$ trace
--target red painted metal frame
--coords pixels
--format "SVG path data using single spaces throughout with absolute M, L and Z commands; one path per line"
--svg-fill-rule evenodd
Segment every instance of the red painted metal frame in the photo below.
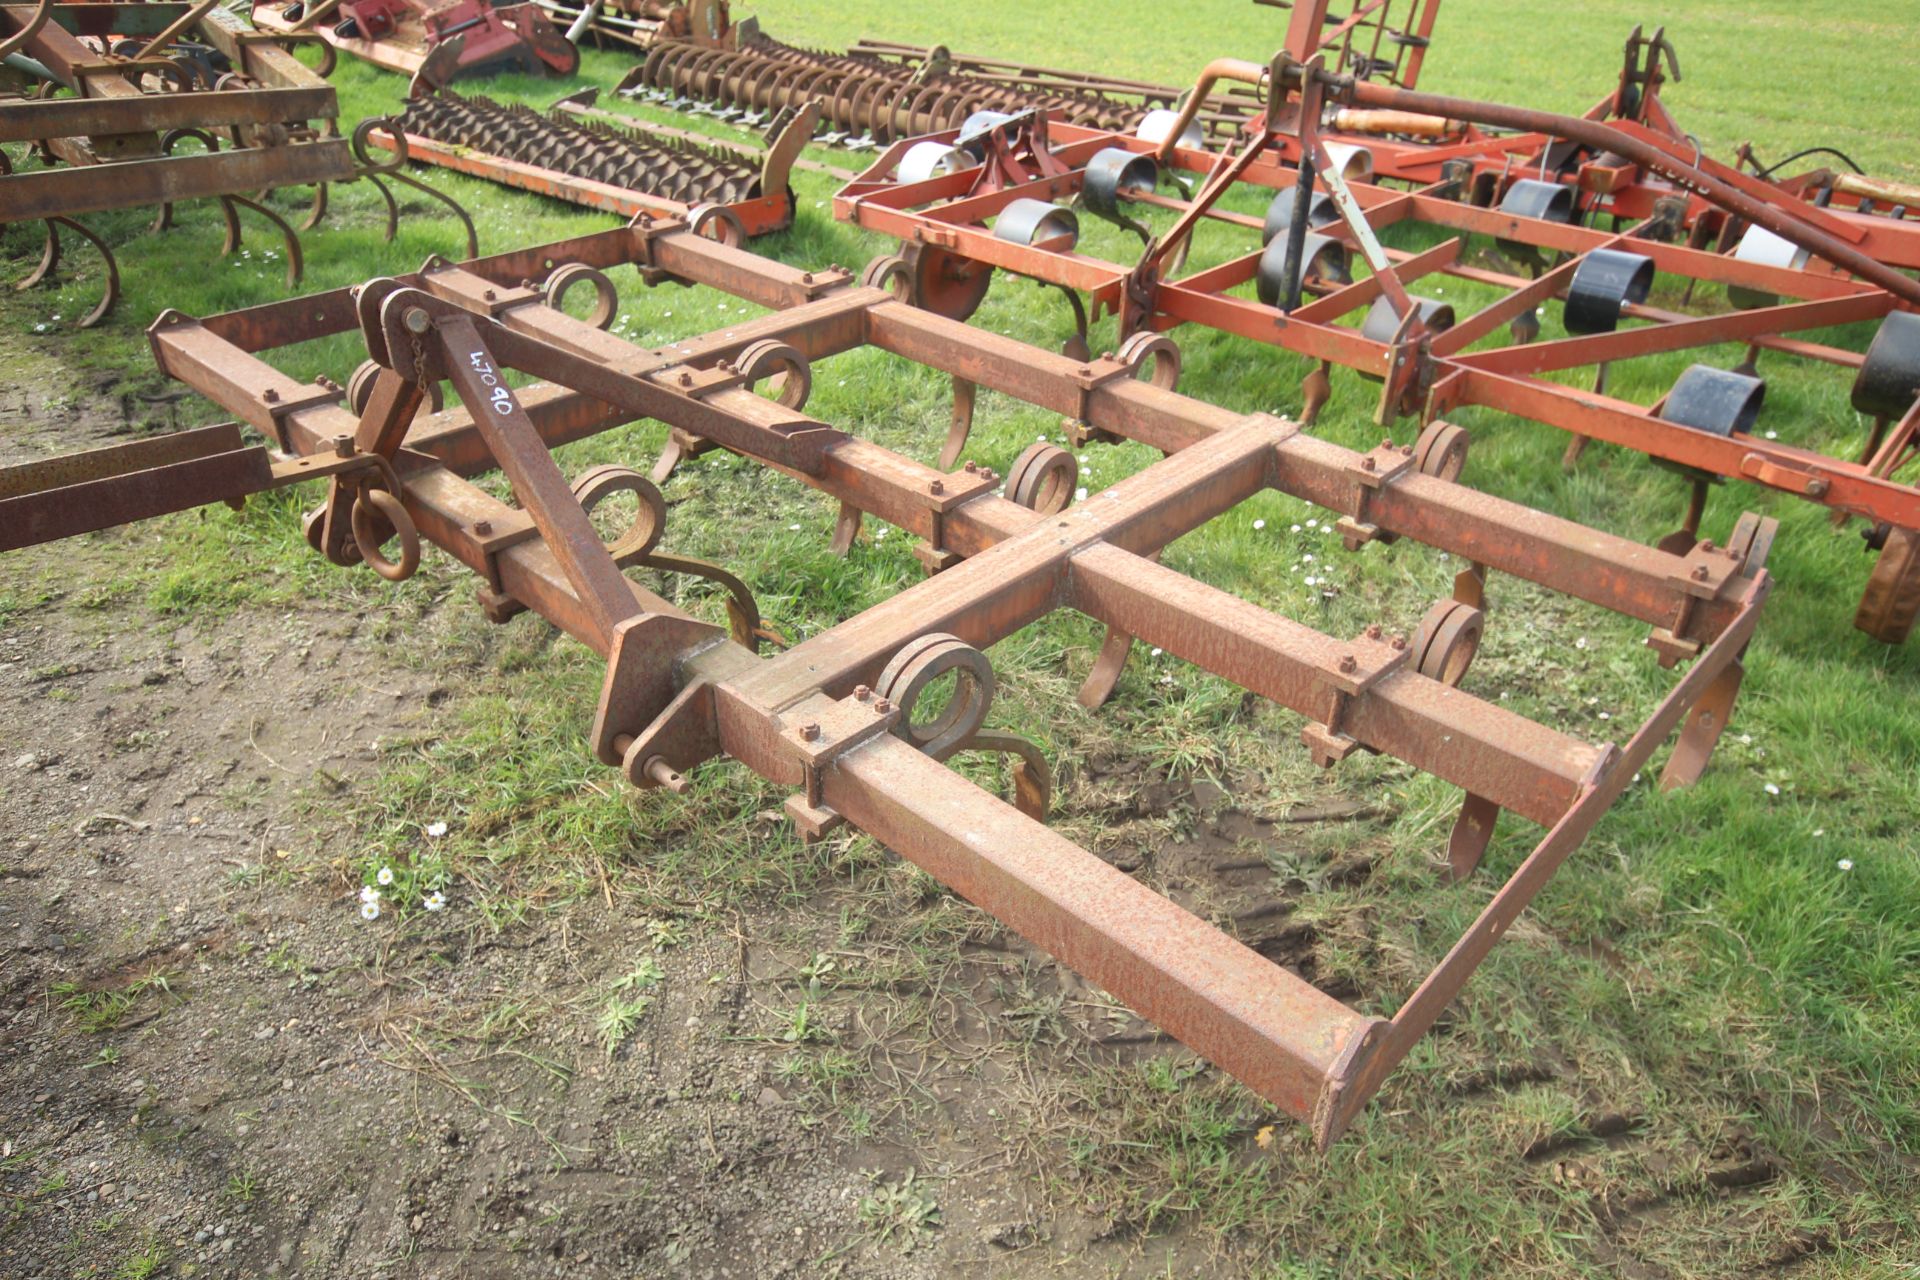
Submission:
M 1770 350 L 1857 370 L 1861 354 L 1790 335 L 1914 309 L 1920 284 L 1869 252 L 1882 241 L 1862 221 L 1907 228 L 1888 219 L 1830 214 L 1756 180 L 1719 167 L 1708 172 L 1660 147 L 1663 164 L 1715 198 L 1747 201 L 1785 231 L 1845 261 L 1845 269 L 1815 256 L 1800 270 L 1745 261 L 1698 246 L 1643 237 L 1660 229 L 1659 208 L 1614 233 L 1480 207 L 1453 197 L 1461 188 L 1451 181 L 1404 191 L 1375 184 L 1348 184 L 1369 230 L 1415 223 L 1453 234 L 1442 244 L 1420 252 L 1385 250 L 1391 271 L 1360 276 L 1351 284 L 1309 281 L 1308 300 L 1292 313 L 1233 292 L 1255 278 L 1261 250 L 1180 278 L 1174 271 L 1179 236 L 1198 217 L 1254 230 L 1260 219 L 1219 209 L 1214 202 L 1233 182 L 1274 194 L 1292 191 L 1298 178 L 1282 144 L 1298 155 L 1300 122 L 1283 99 L 1279 126 L 1255 131 L 1229 154 L 1152 145 L 1126 135 L 1046 122 L 1041 136 L 1065 173 L 1009 183 L 991 163 L 909 184 L 894 181 L 894 167 L 916 139 L 896 143 L 835 197 L 836 217 L 901 240 L 916 263 L 929 254 L 981 263 L 1090 295 L 1095 308 L 1119 315 L 1121 335 L 1196 323 L 1387 380 L 1378 421 L 1413 412 L 1430 422 L 1465 405 L 1481 404 L 1717 476 L 1737 478 L 1800 496 L 1897 531 L 1920 528 L 1920 489 L 1892 477 L 1912 457 L 1840 459 L 1746 433 L 1721 436 L 1663 420 L 1658 411 L 1541 375 L 1729 341 L 1748 343 L 1750 360 Z M 1121 199 L 1180 212 L 1183 221 L 1157 237 L 1134 265 L 1103 260 L 1062 245 L 1029 245 L 997 237 L 988 224 L 1017 198 L 1064 202 L 1079 198 L 1092 157 L 1111 148 L 1152 156 L 1204 181 L 1191 199 L 1123 192 Z M 1651 258 L 1658 272 L 1781 296 L 1780 305 L 1699 317 L 1628 302 L 1621 315 L 1644 324 L 1566 341 L 1477 349 L 1491 333 L 1563 294 L 1581 258 L 1600 248 L 1621 248 Z M 1340 320 L 1365 311 L 1383 291 L 1408 290 L 1430 276 L 1450 276 L 1504 289 L 1507 295 L 1446 331 L 1379 341 Z M 1565 135 L 1572 121 L 1331 78 L 1334 87 L 1360 101 L 1525 119 L 1540 126 L 1539 139 Z M 1464 263 L 1461 251 L 1471 234 L 1530 246 L 1562 257 L 1537 280 Z M 1625 150 L 1647 141 L 1639 127 L 1593 124 Z M 1355 228 L 1335 223 L 1318 231 L 1359 249 Z M 1234 63 L 1249 78 L 1270 82 L 1274 69 Z M 1670 205 L 1668 227 L 1684 225 L 1679 207 Z
M 1332 1143 L 1459 990 L 1475 966 L 1675 728 L 1686 725 L 1665 777 L 1674 786 L 1697 777 L 1724 725 L 1769 581 L 1761 566 L 1772 530 L 1753 520 L 1743 547 L 1668 554 L 1429 476 L 1390 445 L 1362 454 L 1313 438 L 1285 419 L 1220 410 L 1139 378 L 1124 361 L 1071 361 L 927 312 L 839 272 L 801 272 L 693 234 L 680 224 L 643 225 L 200 320 L 169 311 L 149 331 L 158 364 L 300 459 L 375 462 L 337 475 L 310 536 L 339 561 L 345 511 L 359 531 L 369 501 L 482 576 L 497 618 L 530 609 L 609 659 L 592 735 L 596 753 L 640 787 L 682 786 L 682 772 L 723 753 L 796 792 L 787 809 L 810 834 L 844 821 L 866 831 L 1124 1000 Z M 901 733 L 907 713 L 878 687 L 891 658 L 941 632 L 944 653 L 974 653 L 1061 607 L 1101 620 L 1123 649 L 1136 636 L 1303 714 L 1307 746 L 1326 765 L 1360 749 L 1388 752 L 1467 790 L 1452 864 L 1469 872 L 1501 807 L 1541 824 L 1547 832 L 1431 975 L 1388 1019 L 1357 1011 L 1315 988 L 946 768 Z M 1326 635 L 1155 563 L 1160 547 L 1268 487 L 1336 511 L 1356 546 L 1386 534 L 1412 539 L 1651 624 L 1662 661 L 1692 666 L 1626 744 L 1594 743 L 1533 722 L 1424 673 L 1386 624 L 1350 640 Z M 548 453 L 551 447 L 645 415 L 696 434 L 913 534 L 940 573 L 771 658 L 622 577 Z M 1171 456 L 1081 502 L 1050 513 L 995 496 L 991 473 L 937 470 L 808 418 L 790 380 L 812 362 L 867 345 L 1167 451 Z M 723 331 L 649 350 L 553 310 L 523 282 L 575 263 L 607 271 L 630 262 L 649 280 L 708 284 L 772 311 Z M 259 354 L 358 327 L 380 372 L 357 417 L 332 386 L 294 383 Z M 451 379 L 465 411 L 415 419 L 424 380 Z M 461 477 L 497 467 L 508 474 L 519 506 L 509 505 Z M 777 401 L 755 393 L 770 350 L 790 378 Z M 516 393 L 503 385 L 508 368 L 543 380 Z

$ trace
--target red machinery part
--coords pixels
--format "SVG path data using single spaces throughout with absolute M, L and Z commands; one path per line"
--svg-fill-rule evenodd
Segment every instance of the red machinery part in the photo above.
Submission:
M 1222 60 L 1200 78 L 1188 108 L 1223 77 L 1279 88 L 1264 124 L 1221 155 L 1180 144 L 1186 112 L 1157 145 L 1127 134 L 1072 127 L 1033 113 L 1000 122 L 973 138 L 969 164 L 909 182 L 897 173 L 910 147 L 960 143 L 958 131 L 893 145 L 835 199 L 836 216 L 903 241 L 914 300 L 961 319 L 984 297 L 994 267 L 1060 287 L 1119 317 L 1121 337 L 1196 323 L 1289 350 L 1319 363 L 1303 385 L 1303 416 L 1311 423 L 1333 387 L 1326 371 L 1336 363 L 1369 379 L 1382 426 L 1409 414 L 1428 424 L 1475 404 L 1643 452 L 1683 470 L 1697 485 L 1677 541 L 1694 542 L 1708 478 L 1743 479 L 1867 519 L 1868 549 L 1879 555 L 1857 622 L 1878 639 L 1899 644 L 1913 626 L 1920 576 L 1903 534 L 1920 528 L 1920 491 L 1898 474 L 1920 456 L 1920 344 L 1883 339 L 1865 353 L 1794 335 L 1864 321 L 1903 332 L 1920 287 L 1901 267 L 1920 246 L 1912 223 L 1819 209 L 1792 191 L 1683 154 L 1637 123 L 1581 119 L 1409 92 L 1319 72 L 1279 56 L 1271 66 Z M 1513 171 L 1477 205 L 1470 163 L 1446 180 L 1401 191 L 1372 181 L 1317 123 L 1345 104 L 1429 113 L 1527 131 L 1507 138 Z M 1833 458 L 1754 429 L 1764 357 L 1831 365 L 1856 382 L 1853 406 L 1874 421 L 1857 459 Z M 1001 219 L 1035 198 L 1059 204 L 1079 198 L 1087 209 L 1141 232 L 1145 249 L 1134 264 L 1105 261 L 1060 243 L 1028 243 L 996 233 Z M 1606 370 L 1621 360 L 1740 342 L 1748 353 L 1737 368 L 1691 370 L 1663 401 L 1648 407 L 1606 395 Z M 1183 275 L 1185 251 L 1200 220 L 1246 229 L 1248 253 Z M 1726 293 L 1729 305 L 1716 315 L 1648 304 L 1652 279 L 1663 277 Z M 1414 290 L 1444 276 L 1495 288 L 1501 295 L 1468 315 Z M 1582 185 L 1580 156 L 1629 160 L 1642 175 L 1631 185 L 1599 192 Z M 1786 253 L 1716 253 L 1698 232 L 1739 221 L 1749 226 L 1738 245 L 1778 240 Z M 1194 176 L 1193 195 L 1159 195 L 1136 170 L 1144 160 Z M 1221 196 L 1235 187 L 1263 190 L 1272 202 L 1265 220 L 1218 207 Z M 1382 246 L 1380 232 L 1420 223 L 1447 238 L 1420 250 Z M 1537 343 L 1540 310 L 1564 300 L 1566 339 Z M 1572 158 L 1555 181 L 1541 180 L 1530 156 L 1564 151 Z M 1505 259 L 1484 267 L 1467 259 L 1469 237 L 1485 237 Z M 1085 311 L 1076 296 L 1074 350 L 1087 344 Z M 1563 371 L 1594 368 L 1588 388 L 1567 384 Z M 1133 215 L 1171 215 L 1152 235 Z M 1582 225 L 1612 215 L 1612 232 Z

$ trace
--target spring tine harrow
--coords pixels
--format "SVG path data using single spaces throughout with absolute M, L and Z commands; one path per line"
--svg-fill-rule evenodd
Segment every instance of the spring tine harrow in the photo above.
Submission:
M 71 96 L 0 97 L 0 142 L 31 142 L 42 164 L 17 170 L 0 163 L 0 223 L 43 221 L 47 238 L 40 266 L 15 287 L 28 288 L 50 279 L 61 257 L 61 228 L 80 236 L 101 256 L 106 274 L 102 298 L 75 322 L 85 328 L 105 320 L 120 296 L 119 268 L 107 243 L 77 219 L 83 214 L 147 204 L 158 205 L 153 230 L 173 226 L 175 204 L 190 199 L 217 199 L 226 228 L 222 255 L 241 247 L 241 207 L 272 223 L 283 239 L 289 286 L 300 280 L 304 257 L 297 229 L 264 202 L 269 191 L 312 185 L 315 192 L 301 230 L 317 226 L 327 207 L 327 185 L 368 175 L 363 147 L 337 134 L 335 90 L 288 52 L 294 37 L 263 37 L 205 0 L 200 4 L 162 3 L 27 8 L 0 4 L 0 40 L 15 45 L 50 77 L 43 87 L 70 91 Z
M 869 833 L 1212 1060 L 1330 1145 L 1433 1023 L 1503 933 L 1668 738 L 1680 731 L 1665 781 L 1681 786 L 1699 774 L 1725 725 L 1764 598 L 1771 521 L 1744 519 L 1731 545 L 1663 552 L 1487 496 L 1457 484 L 1458 440 L 1356 451 L 1318 440 L 1287 419 L 1206 406 L 1164 385 L 1178 358 L 1163 339 L 1089 362 L 1054 355 L 907 304 L 898 263 L 852 273 L 788 269 L 702 235 L 689 221 L 642 217 L 617 230 L 201 320 L 168 311 L 148 335 L 160 367 L 266 435 L 270 446 L 245 450 L 230 427 L 0 472 L 0 525 L 9 545 L 317 477 L 328 491 L 307 522 L 310 543 L 334 562 L 404 579 L 429 542 L 476 572 L 489 618 L 535 613 L 607 659 L 588 742 L 597 758 L 641 789 L 687 789 L 687 772 L 724 754 L 792 792 L 784 812 L 810 839 L 847 824 Z M 1302 714 L 1304 748 L 1329 769 L 1358 750 L 1390 754 L 1463 790 L 1444 875 L 1471 875 L 1503 810 L 1545 832 L 1440 964 L 1388 1019 L 1362 1014 L 1044 826 L 1050 771 L 1034 745 L 983 730 L 997 685 L 990 647 L 1060 607 L 1107 626 L 1109 668 L 1136 637 Z M 1352 637 L 1331 636 L 1162 566 L 1162 547 L 1267 488 L 1325 507 L 1358 547 L 1399 537 L 1650 624 L 1662 661 L 1690 665 L 1626 742 L 1589 742 L 1475 695 L 1469 670 L 1485 624 L 1477 606 L 1436 610 L 1413 600 Z M 916 539 L 927 579 L 780 653 L 757 656 L 758 610 L 725 570 L 676 563 L 659 492 L 631 468 L 603 465 L 569 482 L 550 450 L 643 416 L 778 471 L 839 507 L 892 523 Z M 1048 445 L 1022 455 L 1002 497 L 989 468 L 934 469 L 806 414 L 814 363 L 867 346 L 1165 451 L 1167 457 L 1084 501 L 1073 501 L 1074 458 Z M 767 311 L 721 331 L 646 348 L 558 308 L 555 288 L 631 264 L 648 280 L 718 287 Z M 357 329 L 371 359 L 350 396 L 328 379 L 298 384 L 264 358 L 280 348 Z M 727 628 L 698 619 L 621 574 L 649 557 L 726 583 L 737 614 Z M 970 750 L 1009 754 L 1017 786 L 1013 802 L 983 791 L 941 763 Z M 634 526 L 603 543 L 587 508 L 620 489 L 639 498 Z M 461 403 L 447 414 L 416 416 L 431 386 L 447 381 Z M 919 707 L 921 692 L 950 674 L 954 695 L 937 715 Z M 511 504 L 466 479 L 490 469 L 505 473 Z

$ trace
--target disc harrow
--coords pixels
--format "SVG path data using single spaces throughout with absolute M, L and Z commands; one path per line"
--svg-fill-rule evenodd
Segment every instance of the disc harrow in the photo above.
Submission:
M 232 425 L 0 472 L 0 548 L 317 478 L 328 488 L 305 522 L 310 545 L 332 562 L 403 579 L 429 542 L 475 572 L 490 620 L 534 613 L 607 660 L 586 746 L 640 790 L 688 790 L 687 772 L 725 755 L 791 792 L 783 812 L 808 839 L 848 826 L 864 831 L 1190 1046 L 1331 1144 L 1432 1026 L 1501 936 L 1677 729 L 1663 785 L 1691 784 L 1706 766 L 1740 689 L 1743 656 L 1767 594 L 1771 521 L 1743 518 L 1728 546 L 1653 549 L 1473 491 L 1446 477 L 1459 440 L 1355 451 L 1314 438 L 1289 419 L 1217 409 L 1172 390 L 1178 352 L 1153 336 L 1096 361 L 1057 356 L 909 305 L 894 292 L 901 264 L 882 260 L 864 275 L 784 267 L 646 215 L 615 231 L 202 319 L 165 312 L 148 334 L 159 366 L 266 436 L 270 446 L 246 448 Z M 991 646 L 1061 608 L 1106 627 L 1080 700 L 1106 702 L 1136 639 L 1298 713 L 1303 747 L 1326 769 L 1359 752 L 1383 752 L 1462 790 L 1461 808 L 1434 877 L 1474 875 L 1503 812 L 1544 831 L 1438 966 L 1406 999 L 1375 992 L 1391 1019 L 1362 1013 L 1047 827 L 1052 773 L 1036 745 L 986 727 L 997 684 Z M 669 509 L 654 484 L 633 468 L 604 464 L 568 481 L 551 449 L 645 417 L 813 488 L 850 523 L 871 515 L 915 538 L 928 578 L 784 651 L 762 653 L 771 636 L 746 584 L 720 566 L 673 554 Z M 1396 557 L 1431 549 L 1474 562 L 1449 601 L 1398 600 L 1355 636 L 1330 635 L 1159 564 L 1162 547 L 1267 489 L 1325 508 L 1357 547 L 1399 539 Z M 817 363 L 868 347 L 1067 416 L 1079 431 L 1141 440 L 1169 456 L 1077 502 L 1074 458 L 1051 444 L 1027 450 L 1006 480 L 978 461 L 937 469 L 806 414 Z M 1595 742 L 1523 716 L 1474 689 L 1488 574 L 1506 574 L 1650 625 L 1659 659 L 1688 669 L 1625 742 Z M 716 332 L 640 347 L 556 307 L 557 276 L 596 279 L 630 264 L 648 281 L 707 284 L 767 310 Z M 282 348 L 356 330 L 368 355 L 352 396 L 330 379 L 298 383 L 265 359 Z M 636 565 L 705 578 L 729 601 L 725 625 L 698 618 L 623 574 Z M 966 753 L 1004 756 L 1015 794 L 1004 800 L 944 765 Z M 604 542 L 587 510 L 613 492 L 636 498 L 633 525 Z M 442 382 L 460 404 L 445 414 L 421 412 Z M 467 479 L 503 471 L 512 501 Z M 936 710 L 925 693 L 952 679 L 952 695 Z

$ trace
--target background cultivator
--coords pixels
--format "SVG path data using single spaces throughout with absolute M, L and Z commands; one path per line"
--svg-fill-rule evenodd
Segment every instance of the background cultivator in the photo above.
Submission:
M 542 8 L 531 1 L 497 6 L 490 0 L 446 0 L 438 5 L 425 0 L 280 0 L 276 3 L 255 0 L 251 19 L 261 31 L 297 35 L 313 33 L 333 47 L 390 71 L 412 76 L 433 61 L 449 64 L 436 78 L 443 83 L 457 76 L 484 76 L 509 71 L 532 75 L 572 76 L 579 68 L 579 49 L 554 26 Z
M 608 659 L 591 735 L 595 755 L 641 789 L 685 789 L 687 772 L 723 754 L 793 791 L 785 813 L 810 838 L 848 822 L 871 834 L 1212 1059 L 1330 1144 L 1435 1020 L 1517 915 L 1676 728 L 1665 785 L 1695 781 L 1727 722 L 1767 584 L 1772 522 L 1746 517 L 1732 546 L 1663 551 L 1605 535 L 1457 485 L 1458 440 L 1357 452 L 1315 439 L 1290 420 L 1219 410 L 1171 391 L 1179 360 L 1169 343 L 1143 334 L 1116 358 L 1084 363 L 966 328 L 839 272 L 790 269 L 646 216 L 619 231 L 201 320 L 168 312 L 149 331 L 159 366 L 269 437 L 273 448 L 242 448 L 231 427 L 98 452 L 57 466 L 1 474 L 0 525 L 34 540 L 312 478 L 328 479 L 328 498 L 307 517 L 308 541 L 331 560 L 406 579 L 428 540 L 476 572 L 490 619 L 533 611 Z M 1464 789 L 1447 856 L 1456 877 L 1473 873 L 1504 809 L 1547 831 L 1442 962 L 1390 1020 L 1362 1015 L 1046 827 L 1049 767 L 1033 743 L 983 730 L 996 685 L 986 649 L 1063 607 L 1105 623 L 1109 639 L 1081 700 L 1104 702 L 1136 637 L 1305 716 L 1304 747 L 1325 768 L 1359 751 L 1387 753 Z M 548 450 L 643 415 L 773 469 L 837 502 L 846 521 L 870 514 L 917 537 L 929 579 L 786 650 L 762 657 L 769 633 L 747 588 L 723 567 L 663 552 L 672 532 L 659 490 L 636 469 L 602 465 L 568 481 Z M 1167 543 L 1270 488 L 1326 508 L 1354 546 L 1401 538 L 1477 561 L 1451 600 L 1406 602 L 1351 638 L 1321 633 L 1156 563 Z M 1073 456 L 1044 442 L 1025 451 L 1004 480 L 976 464 L 936 470 L 805 415 L 817 362 L 868 346 L 1166 451 L 1168 458 L 1079 502 Z M 1625 745 L 1588 742 L 1477 697 L 1468 678 L 1484 626 L 1477 585 L 1495 570 L 1648 623 L 1662 663 L 1691 665 Z M 556 293 L 630 261 L 650 280 L 705 283 L 772 310 L 764 317 L 648 350 L 561 311 Z M 345 396 L 334 381 L 299 385 L 259 358 L 274 349 L 358 328 L 370 357 Z M 729 626 L 702 621 L 622 575 L 632 565 L 706 577 L 727 595 Z M 965 751 L 1008 755 L 1016 797 L 1005 802 L 942 766 Z M 588 511 L 615 493 L 638 500 L 632 525 L 604 542 Z M 513 506 L 463 478 L 497 468 L 512 486 Z M 442 380 L 465 412 L 420 418 Z M 896 265 L 882 259 L 867 280 L 889 283 Z M 540 380 L 514 392 L 510 372 Z
M 1889 644 L 1903 641 L 1920 610 L 1920 491 L 1906 475 L 1920 421 L 1920 286 L 1904 269 L 1920 261 L 1914 226 L 1853 182 L 1815 173 L 1777 185 L 1704 158 L 1657 104 L 1666 40 L 1634 33 L 1618 90 L 1584 119 L 1434 95 L 1336 73 L 1282 54 L 1268 65 L 1223 60 L 1209 67 L 1161 143 L 1054 122 L 1038 112 L 889 149 L 835 200 L 837 215 L 905 243 L 900 278 L 918 304 L 963 319 L 981 302 L 995 267 L 1061 288 L 1074 306 L 1073 355 L 1087 355 L 1088 311 L 1116 315 L 1121 338 L 1197 323 L 1291 351 L 1315 363 L 1302 384 L 1303 421 L 1312 423 L 1333 391 L 1332 366 L 1354 370 L 1383 427 L 1410 415 L 1430 429 L 1477 405 L 1572 432 L 1569 467 L 1589 439 L 1635 448 L 1680 472 L 1692 485 L 1684 516 L 1660 545 L 1680 552 L 1695 544 L 1709 484 L 1738 478 L 1866 518 L 1867 550 L 1877 555 L 1855 624 Z M 1838 458 L 1777 438 L 1803 433 L 1762 416 L 1768 370 L 1784 362 L 1832 368 L 1864 422 L 1856 455 Z M 1195 106 L 1224 80 L 1255 87 L 1269 103 L 1259 125 L 1217 154 L 1199 148 Z M 1606 394 L 1635 359 L 1698 349 L 1699 359 L 1649 405 Z M 1080 254 L 1078 208 L 1136 235 L 1141 249 L 1132 264 Z M 1357 123 L 1403 136 L 1384 145 L 1338 129 Z M 1163 176 L 1182 187 L 1178 196 L 1158 192 Z
M 273 225 L 283 239 L 289 286 L 301 279 L 304 261 L 298 232 L 319 226 L 327 211 L 329 184 L 366 178 L 386 199 L 388 239 L 394 235 L 400 210 L 385 182 L 399 182 L 439 199 L 466 220 L 458 206 L 404 173 L 404 152 L 387 161 L 369 158 L 366 141 L 389 124 L 367 119 L 349 138 L 339 135 L 335 91 L 289 52 L 298 40 L 249 32 L 231 16 L 204 0 L 199 3 L 0 6 L 0 41 L 20 78 L 17 96 L 0 96 L 0 142 L 28 142 L 38 165 L 13 168 L 0 151 L 0 225 L 40 220 L 45 228 L 40 263 L 15 287 L 26 289 L 51 279 L 62 258 L 64 231 L 85 240 L 102 258 L 106 278 L 101 300 L 76 322 L 80 328 L 95 326 L 111 312 L 119 296 L 119 269 L 108 242 L 77 219 L 86 213 L 156 204 L 155 232 L 173 226 L 175 203 L 198 198 L 217 198 L 226 226 L 223 256 L 241 248 L 243 209 Z M 314 188 L 309 211 L 297 228 L 264 202 L 267 192 L 306 185 Z M 478 252 L 469 221 L 468 252 Z

